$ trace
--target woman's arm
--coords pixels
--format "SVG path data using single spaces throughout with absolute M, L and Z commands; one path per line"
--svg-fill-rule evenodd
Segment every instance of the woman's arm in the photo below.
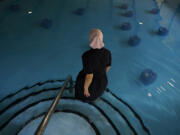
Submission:
M 91 96 L 90 95 L 89 90 L 88 89 L 91 83 L 93 78 L 93 74 L 86 74 L 85 78 L 84 89 L 84 95 L 87 97 Z
M 108 72 L 111 66 L 107 66 L 106 69 L 106 74 Z

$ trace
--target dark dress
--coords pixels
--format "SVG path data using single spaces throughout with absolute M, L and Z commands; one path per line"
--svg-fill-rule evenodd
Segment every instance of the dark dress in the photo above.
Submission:
M 75 97 L 78 99 L 86 101 L 91 101 L 95 100 L 102 95 L 107 86 L 108 82 L 106 72 L 106 68 L 107 66 L 111 66 L 111 53 L 108 49 L 104 48 L 100 49 L 92 49 L 91 47 L 91 49 L 85 52 L 82 56 L 83 69 L 80 71 L 76 79 L 75 92 Z M 84 96 L 84 86 L 85 78 L 86 74 L 90 74 L 93 73 L 93 79 L 89 87 L 89 91 L 90 95 L 89 97 Z

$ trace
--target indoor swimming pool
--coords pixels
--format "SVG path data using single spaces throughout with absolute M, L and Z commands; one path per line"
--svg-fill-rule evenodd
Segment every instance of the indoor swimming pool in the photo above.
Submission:
M 112 52 L 112 66 L 107 74 L 108 78 L 108 88 L 97 102 L 91 103 L 82 102 L 74 98 L 74 92 L 65 91 L 62 99 L 57 106 L 55 113 L 49 123 L 44 135 L 75 135 L 73 134 L 85 135 L 180 135 L 180 36 L 180 0 L 50 0 L 0 0 L 0 135 L 33 135 L 44 115 L 48 110 L 53 100 L 69 74 L 73 77 L 73 87 L 77 76 L 82 67 L 82 61 L 81 57 L 84 52 L 89 49 L 89 33 L 92 28 L 98 28 L 102 30 L 104 37 L 104 46 Z

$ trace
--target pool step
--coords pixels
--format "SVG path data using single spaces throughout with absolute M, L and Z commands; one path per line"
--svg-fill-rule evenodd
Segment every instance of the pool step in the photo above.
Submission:
M 104 129 L 103 135 L 108 132 L 110 135 L 113 129 L 114 134 L 119 135 L 139 135 L 143 134 L 144 135 L 149 135 L 143 122 L 137 114 L 126 104 L 122 101 L 117 98 L 111 91 L 105 91 L 103 95 L 99 100 L 92 103 L 84 103 L 75 99 L 74 98 L 74 91 L 71 93 L 66 89 L 63 94 L 63 100 L 61 100 L 60 105 L 58 104 L 58 111 L 72 111 L 80 113 L 85 113 L 82 115 L 87 116 L 90 121 L 95 121 L 91 114 L 92 110 L 88 112 L 87 110 L 93 107 L 95 110 L 100 112 L 106 120 L 105 124 L 110 123 L 112 130 L 107 129 L 111 132 L 109 132 Z M 56 97 L 58 92 L 61 88 L 62 82 L 55 81 L 49 82 L 51 81 L 46 81 L 46 82 L 38 84 L 32 86 L 27 89 L 22 89 L 16 93 L 0 101 L 0 135 L 2 130 L 3 131 L 9 127 L 9 129 L 17 131 L 14 127 L 11 127 L 13 121 L 17 119 L 17 117 L 24 113 L 26 110 L 31 108 L 36 105 L 47 101 L 52 100 Z M 47 112 L 50 105 L 48 105 L 42 109 L 33 111 L 32 116 L 27 117 L 30 119 L 42 114 L 43 112 Z M 25 123 L 23 123 L 19 119 L 19 123 L 18 127 Z M 86 104 L 86 107 L 82 106 L 82 104 Z M 98 120 L 99 116 L 95 118 Z M 78 111 L 79 108 L 82 112 Z M 95 125 L 99 126 L 98 123 Z M 41 112 L 42 113 L 38 113 L 38 111 Z M 62 106 L 61 104 L 62 101 Z
M 144 126 L 145 126 L 143 122 L 142 124 L 142 119 L 138 116 L 137 112 L 136 114 L 134 109 L 132 112 L 132 107 L 131 109 L 128 105 L 127 107 L 127 103 L 125 103 L 121 98 L 120 100 L 115 96 L 114 95 L 111 91 L 106 91 L 101 98 L 107 101 L 115 107 L 115 109 L 121 113 L 125 118 L 129 122 L 136 132 L 136 134 L 140 135 L 142 135 L 140 134 L 147 135 L 149 134 L 147 130 Z
M 108 116 L 113 123 L 116 129 L 118 134 L 125 135 L 135 135 L 127 123 L 124 119 L 125 118 L 121 117 L 120 113 L 115 110 L 112 105 L 109 105 L 108 103 L 101 99 L 99 99 L 96 103 L 95 101 L 95 105 L 100 108 L 101 108 L 104 113 Z
M 87 103 L 83 103 L 83 102 L 77 100 L 71 99 L 65 98 L 67 99 L 61 99 L 61 101 L 57 106 L 56 111 L 71 110 L 81 113 L 87 117 L 96 127 L 99 130 L 100 134 L 107 135 L 111 134 L 112 135 L 117 135 L 116 133 L 109 122 L 108 122 L 107 118 L 102 115 L 95 107 Z M 18 115 L 7 124 L 4 129 L 0 131 L 0 135 L 13 134 L 17 134 L 17 133 L 22 127 L 26 125 L 26 123 L 37 116 L 41 115 L 43 113 L 47 112 L 51 103 L 52 103 L 52 99 L 47 99 L 41 102 L 37 102 L 33 104 L 30 104 L 33 106 L 30 106 L 21 113 Z
M 60 133 L 63 135 L 100 135 L 100 134 L 97 129 L 96 129 L 94 124 L 90 123 L 90 122 L 87 117 L 83 115 L 80 113 L 70 111 L 66 110 L 68 111 L 58 111 L 54 112 L 43 134 L 44 135 L 59 135 Z M 32 135 L 39 125 L 42 120 L 42 119 L 44 116 L 45 115 L 40 115 L 42 116 L 39 116 L 33 120 L 32 120 L 26 125 L 23 128 L 18 134 L 19 135 Z M 77 122 L 78 120 L 78 124 Z
M 60 89 L 63 83 L 63 81 L 48 80 L 48 81 L 36 83 L 35 85 L 27 87 L 24 88 L 19 90 L 13 94 L 11 94 L 0 100 L 0 116 L 2 112 L 5 108 L 11 107 L 10 106 L 15 102 L 21 102 L 21 99 L 27 96 L 43 92 L 43 91 L 56 90 Z
M 17 103 L 13 102 L 12 106 L 1 113 L 0 118 L 0 130 L 5 126 L 7 122 L 11 120 L 17 113 L 20 113 L 20 111 L 30 104 L 34 104 L 32 103 L 37 102 L 44 99 L 50 98 L 54 98 L 56 97 L 59 90 L 60 89 L 49 91 L 44 91 L 40 93 L 33 92 L 28 96 L 18 98 L 22 101 Z M 64 96 L 71 96 L 73 95 L 67 92 L 69 91 L 65 91 L 64 94 Z M 35 93 L 37 94 L 32 94 Z

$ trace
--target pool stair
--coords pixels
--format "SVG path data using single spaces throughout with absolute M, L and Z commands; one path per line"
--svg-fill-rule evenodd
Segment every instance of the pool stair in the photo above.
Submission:
M 62 97 L 61 101 L 57 105 L 55 112 L 70 112 L 78 115 L 86 119 L 89 123 L 96 133 L 98 135 L 150 135 L 150 132 L 141 118 L 131 106 L 122 99 L 116 96 L 113 92 L 108 89 L 103 94 L 97 101 L 88 103 L 78 100 L 74 98 L 74 86 L 73 88 L 73 92 L 69 91 L 70 87 L 68 86 L 65 90 Z M 25 87 L 1 99 L 0 100 L 0 135 L 18 135 L 20 131 L 32 121 L 38 118 L 43 115 L 48 111 L 49 107 L 56 96 L 63 83 L 66 80 L 48 80 L 43 82 L 39 82 L 31 86 Z

